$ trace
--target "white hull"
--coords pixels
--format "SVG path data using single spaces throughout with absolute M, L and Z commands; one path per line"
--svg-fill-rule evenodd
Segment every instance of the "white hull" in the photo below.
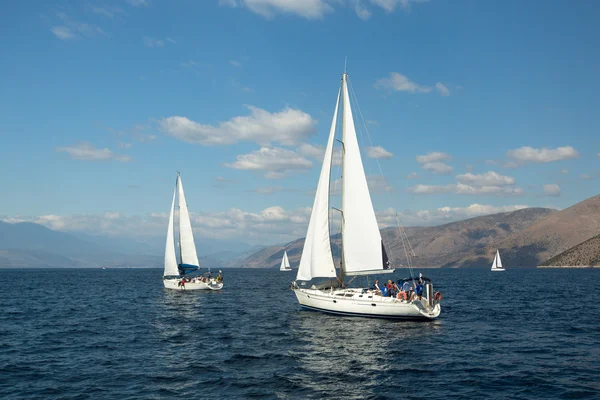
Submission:
M 180 286 L 179 283 L 182 279 L 164 279 L 163 281 L 165 289 L 182 290 L 186 291 L 191 290 L 219 290 L 223 288 L 223 282 L 216 282 L 214 279 L 206 282 L 199 281 L 191 282 L 186 282 L 184 286 Z
M 293 290 L 300 304 L 304 308 L 322 312 L 340 315 L 398 319 L 429 320 L 437 318 L 440 313 L 440 304 L 436 303 L 433 307 L 428 306 L 424 297 L 422 301 L 415 300 L 411 302 L 403 301 L 389 297 L 385 297 L 368 292 L 362 293 L 364 289 L 327 289 L 323 290 L 295 288 Z
M 292 269 L 290 268 L 280 268 L 280 271 L 292 271 Z
M 505 271 L 505 269 L 501 268 L 492 268 L 491 270 L 492 272 L 497 271 Z

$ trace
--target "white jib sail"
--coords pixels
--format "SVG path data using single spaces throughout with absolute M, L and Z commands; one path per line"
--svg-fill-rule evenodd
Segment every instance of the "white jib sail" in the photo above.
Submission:
M 330 278 L 337 277 L 331 251 L 329 223 L 329 197 L 330 175 L 332 157 L 338 110 L 340 96 L 340 92 L 338 92 L 335 109 L 318 184 L 313 205 L 307 232 L 296 279 L 299 280 L 308 281 L 317 277 Z
M 178 174 L 178 186 L 179 190 L 178 195 L 179 199 L 179 230 L 180 240 L 181 262 L 188 265 L 199 266 L 199 263 L 196 250 L 186 201 L 180 176 Z
M 344 74 L 342 85 L 343 111 L 343 150 L 342 194 L 343 226 L 342 244 L 343 248 L 343 266 L 345 275 L 356 275 L 370 271 L 383 270 L 383 262 L 382 241 L 371 199 L 365 174 L 355 129 L 347 86 L 346 75 Z
M 172 204 L 170 211 L 169 222 L 167 233 L 165 252 L 164 267 L 164 276 L 179 276 L 175 250 L 173 228 L 174 210 L 176 191 L 178 189 L 174 189 Z
M 494 257 L 493 262 L 491 269 L 496 269 L 497 267 L 497 262 L 498 254 L 498 250 Z
M 291 269 L 288 257 L 286 251 L 284 251 L 284 255 L 283 255 L 281 264 L 280 269 L 281 270 L 287 270 Z

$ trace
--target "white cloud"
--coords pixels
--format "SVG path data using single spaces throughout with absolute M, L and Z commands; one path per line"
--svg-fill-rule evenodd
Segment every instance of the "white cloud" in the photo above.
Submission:
M 556 161 L 565 160 L 578 157 L 579 153 L 571 146 L 558 147 L 554 149 L 545 148 L 535 148 L 526 146 L 516 149 L 510 150 L 506 153 L 509 158 L 520 164 L 531 162 L 532 163 L 546 163 Z
M 600 153 L 599 154 L 598 152 L 597 157 L 600 158 Z
M 369 189 L 370 193 L 373 194 L 385 192 L 391 192 L 394 188 L 381 176 L 367 176 L 367 182 Z
M 369 9 L 368 10 L 360 0 L 358 0 L 355 5 L 354 8 L 357 15 L 357 16 L 363 20 L 368 20 L 372 15 L 372 14 Z
M 383 8 L 387 13 L 391 13 L 399 5 L 404 11 L 409 12 L 412 4 L 423 3 L 429 0 L 218 0 L 218 5 L 231 8 L 244 7 L 257 14 L 269 19 L 274 17 L 278 14 L 291 14 L 310 19 L 322 19 L 326 14 L 334 11 L 333 5 L 340 6 L 346 5 L 353 8 L 359 18 L 366 20 L 370 18 L 372 14 L 370 10 L 365 6 L 364 2 L 369 1 L 374 5 Z
M 543 185 L 543 191 L 544 195 L 549 196 L 556 197 L 560 196 L 561 192 L 559 185 L 555 184 L 547 184 Z
M 421 165 L 421 167 L 425 170 L 432 172 L 436 174 L 445 175 L 451 174 L 453 171 L 453 167 L 450 166 L 444 163 L 438 162 L 434 162 L 430 163 L 426 163 Z
M 430 0 L 370 0 L 370 2 L 384 9 L 388 13 L 393 11 L 399 5 L 406 11 L 410 11 L 412 4 L 424 3 Z
M 148 7 L 150 3 L 149 2 L 148 0 L 127 0 L 127 1 L 131 6 L 136 7 Z
M 61 25 L 53 26 L 50 30 L 56 37 L 62 40 L 69 40 L 83 38 L 87 38 L 99 36 L 109 36 L 102 29 L 94 25 L 82 22 L 72 18 L 63 12 L 56 12 L 56 16 L 60 19 Z
M 417 194 L 432 194 L 451 193 L 465 195 L 486 195 L 501 196 L 522 195 L 524 191 L 520 188 L 505 186 L 496 186 L 492 185 L 482 186 L 473 186 L 460 183 L 455 184 L 441 185 L 424 185 L 420 184 L 410 188 L 410 192 Z
M 367 147 L 366 151 L 369 158 L 380 159 L 385 159 L 394 157 L 394 155 L 390 152 L 379 146 L 374 146 L 376 147 Z
M 421 156 L 417 156 L 416 159 L 418 163 L 422 164 L 441 161 L 448 161 L 452 159 L 452 158 L 453 157 L 448 154 L 440 152 L 431 152 L 429 153 Z
M 529 207 L 526 205 L 514 205 L 498 206 L 474 204 L 464 207 L 441 207 L 436 209 L 426 210 L 408 210 L 398 213 L 401 223 L 405 226 L 434 226 L 479 216 L 514 211 Z M 378 223 L 381 228 L 393 226 L 397 226 L 396 219 L 396 210 L 391 208 L 377 212 Z
M 242 65 L 241 62 L 240 62 L 236 60 L 231 60 L 230 63 L 231 65 L 239 68 L 243 66 Z
M 324 161 L 325 148 L 322 146 L 304 143 L 298 147 L 298 153 L 306 157 L 312 158 L 320 163 Z M 341 165 L 342 157 L 341 148 L 334 148 L 333 152 L 332 161 L 332 165 L 337 166 Z
M 435 87 L 438 92 L 441 96 L 448 96 L 450 95 L 450 91 L 449 90 L 446 86 L 439 82 L 435 84 Z
M 83 142 L 77 145 L 56 148 L 56 152 L 65 152 L 73 159 L 88 161 L 96 161 L 115 160 L 123 162 L 131 161 L 131 157 L 126 155 L 121 155 L 113 153 L 109 148 L 97 148 L 88 143 Z
M 488 171 L 487 173 L 481 174 L 476 174 L 468 173 L 456 176 L 457 181 L 464 184 L 476 186 L 493 186 L 512 185 L 515 183 L 515 179 L 511 177 L 501 175 L 493 171 Z
M 380 89 L 384 89 L 396 91 L 404 91 L 414 93 L 427 93 L 431 91 L 431 87 L 423 86 L 411 81 L 405 76 L 401 74 L 396 72 L 391 72 L 389 78 L 381 78 L 375 83 L 375 87 Z
M 561 174 L 565 174 L 565 175 L 569 173 L 569 170 L 567 169 L 562 169 L 560 170 Z
M 420 178 L 419 177 L 418 173 L 414 172 L 411 172 L 411 173 L 407 175 L 407 179 L 412 179 L 410 180 L 416 179 Z
M 144 45 L 149 48 L 161 48 L 165 46 L 166 42 L 167 42 L 174 44 L 177 42 L 173 39 L 168 37 L 164 39 L 155 39 L 144 35 L 143 39 Z
M 288 173 L 294 171 L 303 171 L 312 168 L 313 164 L 311 161 L 291 150 L 276 148 L 263 147 L 249 154 L 238 155 L 235 162 L 224 164 L 227 167 L 242 170 L 267 171 L 265 177 L 269 179 L 279 179 L 284 177 Z
M 55 26 L 51 28 L 51 32 L 58 38 L 62 40 L 67 40 L 76 38 L 76 36 L 74 32 L 69 28 L 65 26 Z
M 111 19 L 116 17 L 120 15 L 125 15 L 126 13 L 122 8 L 115 6 L 108 6 L 106 5 L 101 7 L 101 6 L 100 6 L 95 5 L 91 6 L 91 11 L 96 14 L 102 15 Z
M 205 145 L 224 145 L 244 141 L 256 142 L 261 145 L 267 145 L 273 143 L 278 143 L 284 145 L 294 145 L 300 143 L 315 131 L 316 120 L 303 111 L 287 107 L 282 111 L 274 113 L 252 106 L 247 106 L 251 112 L 251 116 L 237 116 L 226 122 L 222 122 L 215 126 L 199 124 L 185 117 L 175 116 L 161 119 L 158 123 L 168 135 L 187 142 Z
M 450 155 L 440 152 L 432 152 L 425 155 L 417 156 L 416 159 L 423 169 L 437 174 L 447 175 L 453 173 L 453 167 L 440 161 L 447 161 L 453 159 Z
M 234 8 L 240 6 L 244 6 L 252 12 L 269 19 L 275 17 L 276 14 L 294 14 L 309 19 L 322 19 L 326 13 L 334 10 L 326 0 L 301 0 L 303 1 L 292 0 L 219 0 L 218 5 L 225 6 Z

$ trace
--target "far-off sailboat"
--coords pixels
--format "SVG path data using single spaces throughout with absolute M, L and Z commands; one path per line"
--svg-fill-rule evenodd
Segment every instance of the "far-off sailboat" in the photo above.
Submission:
M 289 261 L 286 250 L 285 252 L 284 250 L 284 254 L 282 258 L 280 269 L 280 271 L 292 271 Z
M 491 271 L 505 271 L 505 270 L 502 265 L 502 262 L 500 257 L 499 250 L 497 250 L 496 254 L 493 261 L 491 268 Z
M 188 276 L 200 268 L 195 245 L 189 214 L 180 175 L 178 172 L 171 208 L 167 233 L 164 266 L 163 282 L 165 288 L 179 290 L 220 290 L 223 286 L 222 278 L 220 270 L 218 277 L 212 278 L 209 272 L 203 276 Z M 177 262 L 173 231 L 175 204 L 176 195 L 178 195 L 179 217 L 179 249 L 180 263 Z
M 291 287 L 303 308 L 340 315 L 404 319 L 433 319 L 439 316 L 441 295 L 433 292 L 431 281 L 425 278 L 416 285 L 416 278 L 408 278 L 415 286 L 416 296 L 412 293 L 407 297 L 387 296 L 378 288 L 347 288 L 343 278 L 370 274 L 374 275 L 392 272 L 379 230 L 368 187 L 357 138 L 347 86 L 347 74 L 343 73 L 322 167 L 297 275 Z M 330 205 L 330 177 L 340 97 L 342 104 L 342 186 L 341 228 L 341 250 L 340 273 L 337 274 L 331 248 L 329 221 Z M 309 284 L 315 278 L 328 278 L 325 282 Z

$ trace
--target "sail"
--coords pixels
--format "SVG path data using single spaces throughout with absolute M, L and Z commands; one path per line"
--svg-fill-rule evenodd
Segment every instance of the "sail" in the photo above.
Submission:
M 496 258 L 497 258 L 496 267 L 496 268 L 501 269 L 503 268 L 500 256 L 499 251 L 497 251 Z
M 199 267 L 199 263 L 196 251 L 187 205 L 180 176 L 178 175 L 178 180 L 179 219 L 180 252 L 181 262 L 182 265 Z
M 281 264 L 280 269 L 281 270 L 287 270 L 291 269 L 288 257 L 286 251 L 284 251 L 284 255 L 283 255 Z
M 343 232 L 342 236 L 343 258 L 343 267 L 345 275 L 358 275 L 370 273 L 376 273 L 389 268 L 383 248 L 382 241 L 370 195 L 365 174 L 355 129 L 347 86 L 346 76 L 344 73 L 342 84 L 343 112 L 343 161 L 342 184 Z
M 493 262 L 491 269 L 496 269 L 497 265 L 498 251 L 494 257 Z
M 173 195 L 172 205 L 170 210 L 169 223 L 167 233 L 165 252 L 164 267 L 164 276 L 175 276 L 179 275 L 176 257 L 174 241 L 173 228 L 174 210 L 176 191 L 177 189 L 175 188 Z
M 307 281 L 317 277 L 328 277 L 332 278 L 337 276 L 331 251 L 329 221 L 329 200 L 330 174 L 339 102 L 340 98 L 340 92 L 338 92 L 335 109 L 318 184 L 312 209 L 307 232 L 296 279 Z

